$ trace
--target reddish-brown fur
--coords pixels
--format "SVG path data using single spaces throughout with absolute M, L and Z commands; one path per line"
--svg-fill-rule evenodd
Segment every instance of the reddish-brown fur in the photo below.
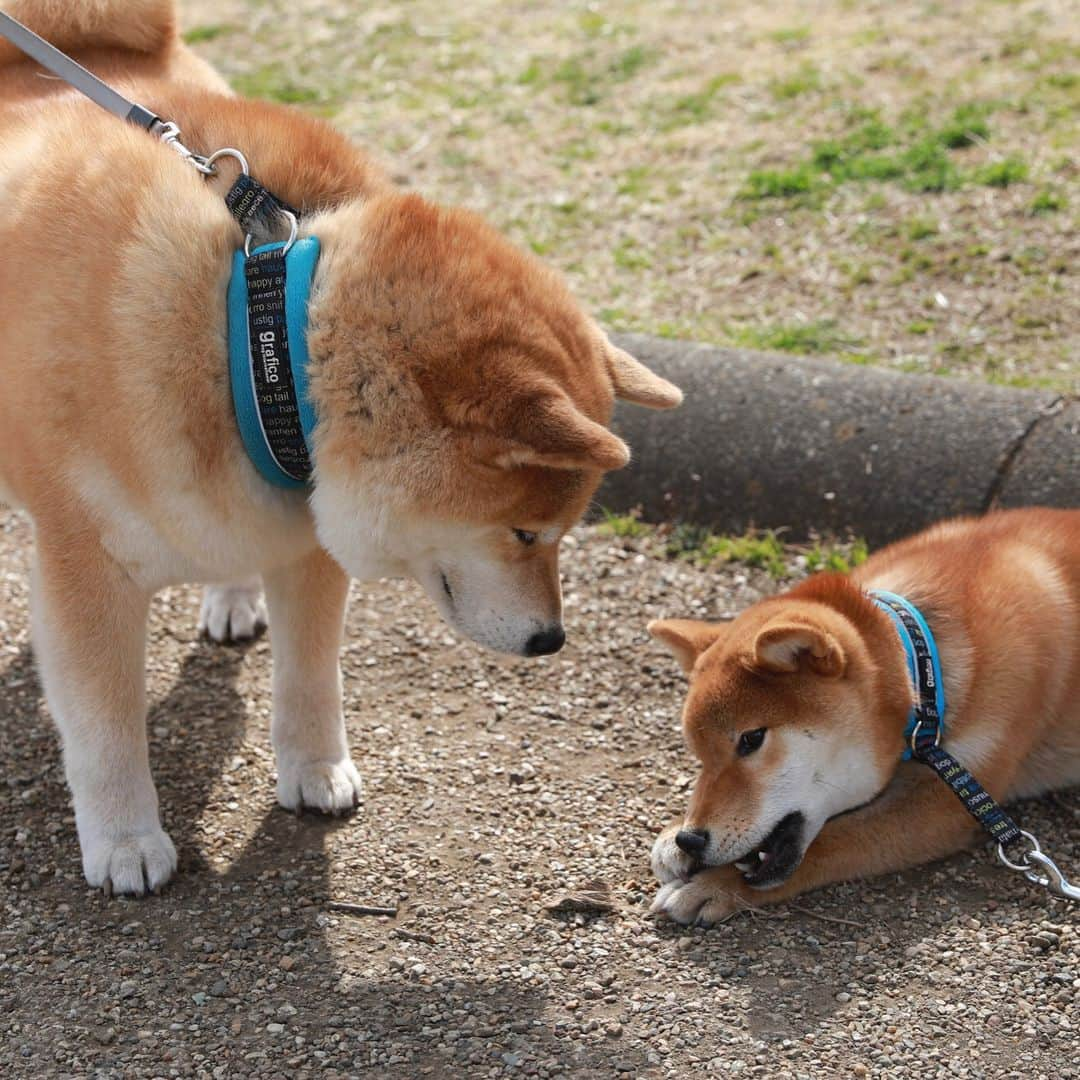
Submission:
M 866 588 L 884 588 L 909 598 L 926 616 L 941 651 L 947 701 L 946 743 L 997 799 L 1006 800 L 1080 782 L 1080 511 L 1031 509 L 947 522 L 884 549 L 847 577 L 830 573 L 812 577 L 785 594 L 757 604 L 729 624 L 713 625 L 671 619 L 649 628 L 674 651 L 691 675 L 684 716 L 687 741 L 703 765 L 685 820 L 671 829 L 698 827 L 753 813 L 773 767 L 767 740 L 759 754 L 741 759 L 734 754 L 734 738 L 747 728 L 797 728 L 824 733 L 825 726 L 854 721 L 848 736 L 866 746 L 887 787 L 873 803 L 825 823 L 790 879 L 769 890 L 750 889 L 731 865 L 702 870 L 687 882 L 696 892 L 670 912 L 683 921 L 711 921 L 738 907 L 772 903 L 834 881 L 897 870 L 954 852 L 978 837 L 978 829 L 951 790 L 924 765 L 900 763 L 904 728 L 913 694 L 898 637 L 887 616 L 865 596 Z M 769 644 L 795 634 L 803 645 L 790 665 L 770 654 Z
M 306 492 L 274 488 L 257 473 L 239 437 L 228 376 L 226 294 L 234 254 L 244 239 L 222 200 L 238 166 L 227 159 L 208 181 L 153 135 L 125 124 L 0 43 L 0 500 L 23 507 L 35 521 L 34 641 L 49 706 L 62 732 L 87 880 L 133 893 L 162 884 L 175 868 L 176 854 L 160 823 L 144 733 L 143 652 L 147 604 L 153 591 L 173 581 L 263 582 L 274 644 L 274 724 L 279 801 L 291 808 L 352 809 L 359 785 L 343 727 L 337 657 L 349 572 L 361 576 L 411 574 L 459 631 L 490 647 L 529 656 L 562 644 L 558 539 L 581 514 L 604 471 L 626 464 L 629 448 L 607 428 L 616 397 L 661 409 L 678 404 L 680 392 L 609 342 L 550 269 L 514 247 L 474 215 L 398 190 L 363 152 L 323 122 L 290 108 L 240 99 L 178 39 L 171 0 L 2 0 L 5 8 L 131 98 L 181 126 L 184 143 L 198 153 L 233 146 L 245 153 L 255 178 L 301 211 L 300 233 L 318 238 L 321 250 L 307 313 L 310 389 L 318 421 L 312 440 L 314 482 Z

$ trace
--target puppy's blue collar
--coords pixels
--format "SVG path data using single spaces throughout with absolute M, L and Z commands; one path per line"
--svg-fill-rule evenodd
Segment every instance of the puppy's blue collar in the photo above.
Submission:
M 910 760 L 915 752 L 937 746 L 944 735 L 944 721 L 946 705 L 940 660 L 936 642 L 927 622 L 916 606 L 903 597 L 885 590 L 870 590 L 869 595 L 872 601 L 889 615 L 897 631 L 904 649 L 910 676 L 917 693 L 917 701 L 910 712 L 904 734 L 906 746 L 902 756 L 903 760 Z
M 236 419 L 246 451 L 260 474 L 275 486 L 297 489 L 308 485 L 311 469 L 309 452 L 316 416 L 309 394 L 307 334 L 308 306 L 314 273 L 320 250 L 318 238 L 304 237 L 289 245 L 278 242 L 257 247 L 247 255 L 242 251 L 235 252 L 228 292 L 228 325 L 230 382 Z M 253 328 L 257 341 L 252 349 Z
M 1045 857 L 1034 837 L 1021 829 L 969 772 L 941 743 L 944 732 L 945 699 L 938 649 L 929 626 L 919 610 L 907 599 L 884 590 L 870 590 L 870 599 L 889 614 L 903 644 L 911 677 L 917 692 L 917 702 L 910 714 L 905 734 L 908 745 L 902 756 L 904 760 L 914 760 L 933 769 L 961 800 L 968 812 L 997 842 L 999 858 L 1008 866 L 1025 871 L 1030 880 L 1046 886 L 1059 895 L 1080 900 L 1080 890 L 1070 885 L 1052 861 Z M 1026 838 L 1035 848 L 1016 862 L 1011 861 L 1004 851 Z M 1047 873 L 1045 878 L 1031 868 L 1033 860 Z

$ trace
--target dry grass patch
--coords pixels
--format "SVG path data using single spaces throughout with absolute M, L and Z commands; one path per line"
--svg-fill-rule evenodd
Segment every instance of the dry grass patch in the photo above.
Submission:
M 402 179 L 441 199 L 470 205 L 567 273 L 578 292 L 611 327 L 800 351 L 806 348 L 909 370 L 967 375 L 1005 382 L 1078 389 L 1080 208 L 1080 25 L 1070 0 L 920 2 L 686 3 L 669 0 L 528 4 L 466 0 L 450 7 L 432 0 L 370 5 L 340 0 L 183 0 L 188 38 L 242 90 L 297 103 L 327 116 L 383 157 Z

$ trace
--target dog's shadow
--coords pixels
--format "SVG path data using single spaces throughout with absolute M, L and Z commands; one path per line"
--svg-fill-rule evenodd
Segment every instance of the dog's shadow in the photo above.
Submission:
M 754 1035 L 768 1042 L 798 1039 L 824 1025 L 844 1009 L 857 1017 L 860 998 L 880 996 L 880 988 L 919 997 L 927 993 L 927 973 L 945 964 L 944 980 L 965 978 L 959 965 L 951 969 L 941 954 L 949 950 L 954 926 L 971 930 L 975 919 L 980 926 L 1037 926 L 1044 921 L 1059 924 L 1069 919 L 1070 905 L 1000 864 L 990 845 L 983 844 L 938 862 L 881 878 L 838 884 L 777 905 L 736 914 L 719 927 L 702 932 L 661 923 L 659 933 L 670 938 L 692 937 L 693 944 L 684 955 L 701 969 L 702 980 L 717 979 L 748 991 L 741 1008 Z M 1077 867 L 1077 818 L 1075 790 L 1017 804 L 1012 810 L 1023 826 L 1043 839 L 1064 866 Z
M 466 1077 L 519 1056 L 557 1058 L 574 1076 L 608 1076 L 609 1051 L 560 1041 L 542 1019 L 548 996 L 507 978 L 496 985 L 442 969 L 449 945 L 415 946 L 430 975 L 390 974 L 386 959 L 401 946 L 390 923 L 327 914 L 331 885 L 327 839 L 336 829 L 368 829 L 364 818 L 297 817 L 278 808 L 258 758 L 270 751 L 264 740 L 247 738 L 249 724 L 267 723 L 248 714 L 247 704 L 269 708 L 269 694 L 247 693 L 249 649 L 192 641 L 166 696 L 151 703 L 147 721 L 164 825 L 176 844 L 181 863 L 178 876 L 158 898 L 107 900 L 84 885 L 67 789 L 56 734 L 44 707 L 29 646 L 22 648 L 0 673 L 0 737 L 6 742 L 7 790 L 0 794 L 0 837 L 22 834 L 53 839 L 24 859 L 0 843 L 0 880 L 14 897 L 22 896 L 47 925 L 62 924 L 82 959 L 77 978 L 24 980 L 18 988 L 0 985 L 0 1010 L 23 1025 L 23 1056 L 52 1062 L 52 1037 L 36 1017 L 62 1016 L 64 1037 L 77 1043 L 84 1064 L 93 1071 L 119 1071 L 139 1031 L 155 1031 L 177 1060 L 205 1053 L 207 1024 L 231 1032 L 220 1062 L 246 1072 L 253 1054 L 277 1053 L 266 1023 L 286 1020 L 288 1033 L 322 1045 L 330 1032 L 346 1026 L 354 1036 L 321 1063 L 349 1075 Z M 451 1057 L 417 1034 L 448 1002 L 486 1034 L 457 1042 Z M 143 966 L 169 975 L 148 984 L 145 996 L 136 976 L 134 994 L 115 1004 L 121 970 L 136 972 Z M 170 995 L 172 1026 L 165 1031 L 157 997 Z M 9 927 L 9 939 L 34 933 L 26 920 Z M 91 999 L 114 1001 L 112 1007 L 88 1008 Z M 365 900 L 363 881 L 346 883 Z M 250 799 L 262 804 L 253 820 Z M 630 1051 L 627 1066 L 641 1065 Z M 282 1002 L 294 1011 L 282 1018 Z

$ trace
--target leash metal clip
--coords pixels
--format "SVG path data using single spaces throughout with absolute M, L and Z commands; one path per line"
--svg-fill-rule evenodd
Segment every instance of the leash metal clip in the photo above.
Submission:
M 1080 901 L 1080 887 L 1072 885 L 1051 858 L 1043 851 L 1036 837 L 1029 832 L 1021 830 L 1021 834 L 1033 847 L 1024 855 L 1022 862 L 1013 862 L 1006 854 L 1002 845 L 998 844 L 998 856 L 1000 861 L 1009 868 L 1022 873 L 1031 882 L 1047 889 L 1055 895 L 1067 900 Z
M 245 176 L 250 176 L 249 164 L 244 154 L 234 147 L 223 147 L 206 156 L 195 154 L 179 141 L 180 131 L 175 123 L 165 122 L 158 133 L 163 142 L 170 146 L 205 176 L 211 176 L 217 173 L 217 161 L 227 157 L 235 159 L 239 165 L 241 173 Z M 298 223 L 296 215 L 281 206 L 278 211 L 289 221 L 289 235 L 284 248 L 285 254 L 291 249 L 298 237 Z M 249 232 L 245 236 L 244 249 L 245 257 L 250 255 L 253 238 Z
M 181 132 L 178 126 L 172 121 L 157 121 L 152 132 L 157 135 L 162 142 L 174 150 L 202 174 L 208 176 L 216 173 L 211 160 L 193 152 L 180 141 Z

